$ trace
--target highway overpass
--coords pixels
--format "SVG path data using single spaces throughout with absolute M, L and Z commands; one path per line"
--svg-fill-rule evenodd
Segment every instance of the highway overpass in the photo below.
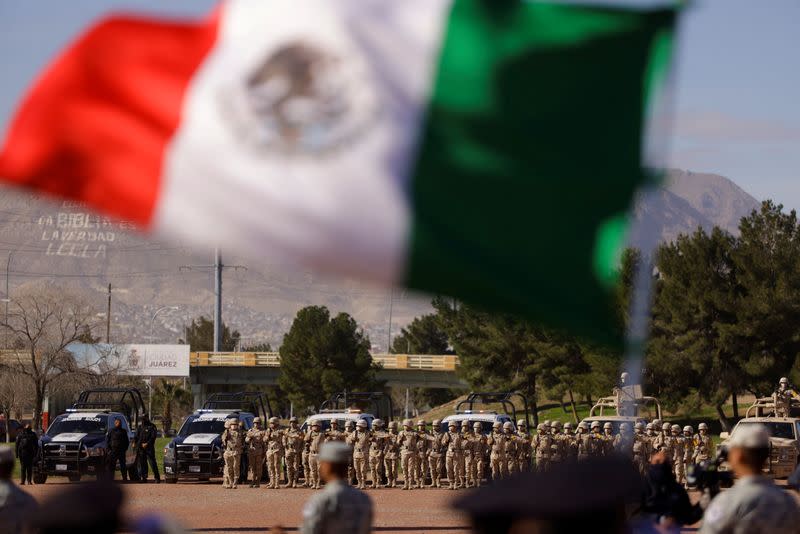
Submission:
M 213 390 L 215 386 L 229 386 L 242 387 L 246 385 L 276 385 L 280 370 L 280 357 L 278 352 L 218 352 L 192 352 L 190 356 L 190 375 L 195 407 L 199 407 L 206 397 L 209 390 Z M 373 359 L 380 367 L 377 373 L 377 377 L 391 387 L 462 388 L 469 387 L 457 374 L 458 356 L 450 355 L 378 354 L 372 354 Z

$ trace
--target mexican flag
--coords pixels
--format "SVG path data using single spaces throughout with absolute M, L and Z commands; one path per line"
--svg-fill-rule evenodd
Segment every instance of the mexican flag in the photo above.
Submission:
M 381 283 L 445 294 L 600 339 L 613 339 L 615 319 L 610 311 L 618 253 L 624 241 L 625 216 L 635 191 L 647 178 L 642 163 L 645 110 L 668 52 L 675 10 L 619 8 L 517 0 L 229 0 L 204 21 L 186 23 L 121 16 L 99 22 L 63 51 L 34 83 L 9 126 L 0 157 L 0 176 L 8 182 L 85 202 L 104 213 L 137 223 L 145 231 L 202 246 L 218 246 L 273 263 L 290 263 Z

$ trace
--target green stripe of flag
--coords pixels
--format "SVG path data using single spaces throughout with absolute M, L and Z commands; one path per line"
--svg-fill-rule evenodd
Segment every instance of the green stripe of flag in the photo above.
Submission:
M 621 331 L 611 305 L 617 259 L 624 240 L 624 219 L 636 188 L 646 180 L 642 164 L 642 132 L 649 81 L 657 69 L 649 69 L 654 42 L 670 32 L 676 15 L 672 9 L 633 10 L 502 0 L 454 0 L 445 34 L 411 188 L 413 223 L 407 282 L 412 287 L 458 296 L 495 309 L 513 312 L 605 342 L 621 340 Z

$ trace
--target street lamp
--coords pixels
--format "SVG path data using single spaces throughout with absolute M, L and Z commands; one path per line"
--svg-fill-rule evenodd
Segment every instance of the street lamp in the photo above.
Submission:
M 150 334 L 149 338 L 152 343 L 155 339 L 153 334 L 154 322 L 158 314 L 163 311 L 168 310 L 178 310 L 181 308 L 178 306 L 163 306 L 155 311 L 151 318 L 150 327 Z

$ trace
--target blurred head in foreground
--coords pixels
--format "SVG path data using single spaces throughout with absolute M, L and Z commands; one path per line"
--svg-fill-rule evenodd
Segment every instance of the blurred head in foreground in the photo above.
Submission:
M 59 511 L 57 513 L 40 514 L 36 519 L 35 525 L 40 533 L 45 534 L 88 532 L 101 534 L 117 532 L 121 525 L 120 511 L 123 500 L 123 494 L 119 486 L 109 481 L 103 481 L 77 485 L 53 495 L 42 503 L 41 510 Z
M 544 534 L 566 532 L 619 533 L 626 532 L 625 504 L 637 501 L 641 493 L 641 482 L 637 472 L 629 460 L 619 457 L 605 457 L 592 460 L 559 464 L 544 473 L 528 473 L 509 478 L 485 487 L 455 501 L 453 505 L 470 517 L 475 532 L 483 534 L 505 533 L 518 534 Z M 587 483 L 587 481 L 603 481 L 602 484 Z

